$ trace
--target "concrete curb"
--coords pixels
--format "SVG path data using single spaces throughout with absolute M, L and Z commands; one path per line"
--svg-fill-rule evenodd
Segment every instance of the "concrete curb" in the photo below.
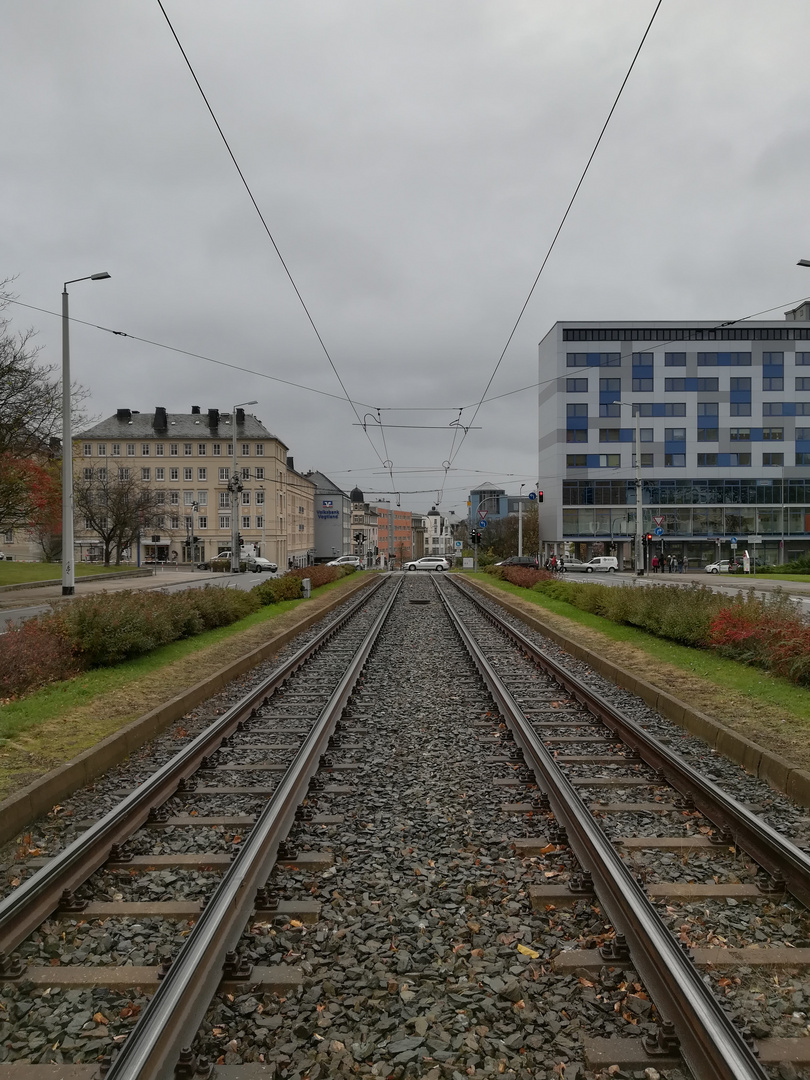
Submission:
M 222 689 L 225 685 L 273 655 L 296 636 L 344 602 L 354 593 L 376 579 L 376 575 L 368 575 L 350 583 L 348 587 L 317 598 L 303 610 L 301 618 L 291 627 L 278 633 L 261 645 L 130 723 L 68 762 L 52 770 L 0 803 L 0 844 L 15 839 L 23 828 L 50 811 L 55 805 L 108 770 L 124 761 L 131 753 L 162 732 L 207 698 Z
M 810 806 L 810 772 L 799 768 L 783 757 L 772 752 L 656 686 L 640 678 L 630 671 L 591 651 L 544 622 L 542 618 L 511 604 L 509 595 L 483 583 L 470 581 L 472 585 L 489 598 L 493 599 L 528 626 L 549 638 L 572 655 L 588 664 L 608 680 L 642 698 L 646 704 L 663 716 L 701 738 L 711 747 L 801 806 Z

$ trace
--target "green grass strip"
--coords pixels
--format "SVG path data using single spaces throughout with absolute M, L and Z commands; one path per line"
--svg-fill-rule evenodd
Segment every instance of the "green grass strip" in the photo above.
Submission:
M 548 598 L 540 593 L 517 586 L 482 573 L 469 576 L 547 611 L 602 634 L 610 640 L 629 644 L 639 649 L 652 658 L 709 681 L 721 689 L 738 693 L 755 700 L 783 708 L 795 716 L 802 719 L 810 717 L 810 690 L 750 666 L 718 656 L 711 652 L 692 648 L 659 638 L 633 627 L 623 625 L 579 609 L 566 603 Z
M 4 560 L 0 564 L 0 585 L 12 585 L 46 581 L 61 581 L 62 568 L 60 563 L 24 563 Z M 90 577 L 110 573 L 123 574 L 135 571 L 139 568 L 124 566 L 117 567 L 94 564 L 78 564 L 75 569 L 75 578 Z

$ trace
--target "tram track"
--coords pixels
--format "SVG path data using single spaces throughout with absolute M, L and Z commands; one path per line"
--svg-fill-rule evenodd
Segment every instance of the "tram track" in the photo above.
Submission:
M 593 1076 L 611 1056 L 677 1071 L 682 1054 L 695 1078 L 761 1080 L 778 1051 L 765 1040 L 762 1064 L 656 905 L 678 888 L 649 882 L 611 823 L 614 814 L 669 814 L 695 823 L 699 810 L 664 793 L 682 763 L 662 743 L 647 764 L 643 726 L 627 718 L 625 745 L 612 707 L 555 664 L 554 683 L 539 673 L 536 646 L 465 591 L 448 578 L 384 578 L 376 598 L 364 596 L 352 609 L 365 612 L 364 646 L 346 642 L 344 624 L 331 628 L 333 660 L 306 666 L 303 651 L 266 687 L 218 719 L 217 730 L 195 738 L 168 793 L 151 777 L 123 799 L 138 804 L 136 838 L 113 841 L 106 817 L 66 848 L 70 896 L 59 913 L 37 881 L 53 874 L 53 865 L 32 873 L 0 905 L 4 986 L 18 986 L 12 1008 L 28 993 L 38 1015 L 49 992 L 79 993 L 94 981 L 83 962 L 39 967 L 63 925 L 81 952 L 88 933 L 115 938 L 113 926 L 161 919 L 174 926 L 152 938 L 152 963 L 117 966 L 105 1000 L 126 1016 L 107 1026 L 104 1000 L 77 1038 L 55 1039 L 53 1066 L 36 1032 L 33 1056 L 16 1050 L 0 1070 L 25 1080 L 23 1061 L 36 1059 L 39 1078 L 60 1076 L 67 1061 L 74 1080 L 203 1076 L 238 1068 L 240 1076 L 443 1076 L 538 1075 L 564 1062 Z M 743 882 L 739 903 L 791 892 L 804 901 L 806 854 L 742 806 L 708 807 L 707 789 L 687 766 L 687 794 L 712 820 L 698 849 L 748 851 L 772 872 L 763 892 Z M 642 1022 L 597 1020 L 607 1002 L 643 1002 L 655 1002 Z M 85 866 L 101 886 L 101 898 L 81 883 L 74 847 L 87 847 Z M 545 924 L 566 929 L 567 939 L 548 949 Z M 173 850 L 171 837 L 199 836 L 193 851 Z M 180 880 L 180 892 L 166 900 L 166 875 Z M 607 778 L 613 802 L 593 797 Z M 730 891 L 704 886 L 704 897 L 732 896 Z M 645 787 L 658 801 L 631 801 Z M 93 1058 L 92 1028 L 104 1028 Z M 144 901 L 144 883 L 162 899 Z

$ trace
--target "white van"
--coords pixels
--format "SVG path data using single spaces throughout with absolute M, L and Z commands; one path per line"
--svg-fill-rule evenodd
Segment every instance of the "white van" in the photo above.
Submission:
M 585 564 L 583 568 L 587 573 L 598 572 L 603 572 L 614 573 L 618 568 L 618 561 L 616 557 L 610 556 L 595 557 Z

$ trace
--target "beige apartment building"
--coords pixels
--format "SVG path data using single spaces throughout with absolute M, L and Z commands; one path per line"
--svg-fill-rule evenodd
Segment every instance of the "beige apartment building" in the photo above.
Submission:
M 314 556 L 314 485 L 293 469 L 287 446 L 253 415 L 237 408 L 235 414 L 192 406 L 190 413 L 168 413 L 163 406 L 148 414 L 125 408 L 82 433 L 74 442 L 74 466 L 77 483 L 107 476 L 112 468 L 122 480 L 133 480 L 154 494 L 157 514 L 153 524 L 146 525 L 127 562 L 204 562 L 231 548 L 232 496 L 228 484 L 235 466 L 243 488 L 236 494 L 238 525 L 243 545 L 252 545 L 256 553 L 286 568 L 291 558 L 298 565 L 306 565 Z M 75 531 L 77 560 L 98 558 L 99 543 L 88 522 L 77 512 Z

